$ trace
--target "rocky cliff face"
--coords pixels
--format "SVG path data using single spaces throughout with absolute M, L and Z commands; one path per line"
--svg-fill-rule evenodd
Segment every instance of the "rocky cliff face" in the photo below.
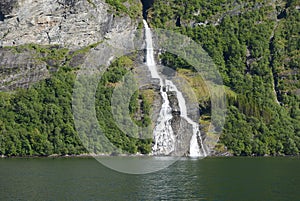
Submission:
M 0 47 L 25 45 L 30 44 L 47 45 L 50 49 L 54 45 L 59 48 L 68 48 L 71 52 L 98 42 L 121 35 L 124 33 L 129 34 L 136 29 L 136 23 L 129 16 L 123 15 L 122 17 L 116 16 L 110 10 L 110 6 L 106 4 L 104 0 L 29 0 L 2 0 L 0 4 Z M 47 54 L 39 54 L 35 51 L 29 51 L 26 48 L 21 51 L 12 51 L 12 49 L 0 48 L 0 74 L 1 78 L 0 85 L 0 90 L 10 90 L 19 87 L 25 87 L 46 77 L 50 74 L 47 69 L 51 69 L 52 65 L 41 57 L 47 57 Z M 77 59 L 76 63 L 83 63 Z M 79 59 L 85 59 L 82 55 Z M 39 60 L 35 60 L 38 56 Z
M 82 47 L 102 40 L 106 37 L 110 37 L 113 32 L 121 32 L 127 29 L 132 29 L 134 24 L 128 16 L 122 17 L 116 17 L 109 11 L 109 6 L 102 0 L 95 0 L 91 1 L 83 0 L 25 0 L 6 0 L 0 4 L 0 12 L 3 16 L 0 22 L 0 37 L 3 46 L 9 46 L 33 43 L 46 45 L 53 44 L 57 44 L 72 48 L 77 47 Z
M 8 91 L 19 87 L 26 88 L 30 83 L 34 83 L 39 81 L 49 76 L 49 73 L 45 62 L 37 62 L 32 56 L 34 52 L 27 52 L 17 53 L 12 50 L 6 50 L 0 49 L 0 91 Z

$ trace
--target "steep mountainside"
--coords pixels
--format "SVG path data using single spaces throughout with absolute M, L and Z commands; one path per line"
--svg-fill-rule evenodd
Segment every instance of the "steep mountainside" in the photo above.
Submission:
M 0 155 L 29 155 L 78 154 L 86 152 L 75 129 L 72 111 L 72 95 L 74 82 L 79 69 L 91 52 L 96 51 L 99 44 L 112 38 L 119 38 L 119 43 L 126 43 L 122 36 L 132 36 L 139 32 L 136 28 L 142 28 L 142 17 L 146 18 L 152 28 L 169 29 L 188 36 L 201 45 L 213 59 L 222 76 L 227 96 L 227 115 L 221 140 L 214 152 L 218 154 L 228 153 L 236 155 L 298 155 L 300 148 L 300 84 L 299 80 L 300 52 L 300 3 L 295 0 L 259 0 L 255 1 L 245 0 L 241 1 L 231 0 L 212 1 L 198 0 L 104 0 L 1 0 L 0 5 Z M 137 52 L 117 59 L 105 73 L 97 89 L 95 107 L 100 127 L 106 131 L 107 137 L 118 149 L 108 149 L 108 153 L 149 153 L 151 149 L 152 139 L 137 139 L 124 134 L 116 124 L 111 111 L 111 98 L 115 88 L 127 72 L 136 70 L 136 62 L 142 60 L 141 52 Z M 161 52 L 159 59 L 162 64 L 177 70 L 178 75 L 187 80 L 198 95 L 201 117 L 200 121 L 203 132 L 209 132 L 208 126 L 210 121 L 210 100 L 202 79 L 193 75 L 190 65 L 186 61 L 166 52 Z M 159 104 L 152 87 L 133 94 L 129 107 L 132 119 L 141 126 L 150 125 L 151 103 Z M 96 142 L 92 148 L 95 153 L 102 153 L 106 148 Z

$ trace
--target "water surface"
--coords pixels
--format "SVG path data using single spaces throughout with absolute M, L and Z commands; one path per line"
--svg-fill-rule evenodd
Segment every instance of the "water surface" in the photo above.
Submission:
M 34 159 L 0 159 L 0 200 L 252 200 L 299 200 L 300 196 L 300 168 L 300 160 L 297 158 L 208 158 L 201 160 L 182 159 L 165 169 L 154 173 L 142 175 L 132 175 L 120 173 L 107 168 L 92 158 L 58 158 L 54 159 L 44 158 L 38 158 Z

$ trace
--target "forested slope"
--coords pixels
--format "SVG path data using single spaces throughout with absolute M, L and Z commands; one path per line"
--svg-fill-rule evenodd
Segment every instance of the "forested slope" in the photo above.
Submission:
M 200 44 L 209 54 L 213 59 L 222 75 L 224 84 L 229 88 L 227 95 L 228 109 L 224 131 L 221 137 L 221 142 L 218 147 L 219 151 L 224 150 L 224 144 L 234 155 L 264 155 L 299 154 L 300 142 L 299 77 L 300 54 L 299 50 L 300 46 L 300 11 L 299 2 L 295 0 L 283 1 L 235 1 L 225 0 L 221 1 L 183 0 L 170 0 L 166 1 L 155 0 L 152 8 L 148 10 L 148 19 L 153 27 L 171 29 L 187 35 Z M 171 59 L 169 55 L 162 57 L 170 63 L 176 64 L 175 58 Z M 178 68 L 182 67 L 179 62 Z

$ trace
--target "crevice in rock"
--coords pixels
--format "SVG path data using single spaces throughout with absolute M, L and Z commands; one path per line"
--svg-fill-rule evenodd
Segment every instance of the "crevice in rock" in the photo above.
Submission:
M 46 32 L 47 36 L 49 45 L 50 43 L 51 45 L 51 38 L 48 31 Z
M 0 10 L 0 21 L 4 21 L 5 16 L 4 15 Z
M 154 2 L 154 0 L 141 0 L 143 7 L 143 17 L 146 21 L 147 19 L 147 17 L 149 8 L 151 8 Z
M 181 18 L 179 17 L 177 17 L 176 21 L 176 25 L 177 27 L 181 27 Z
M 280 105 L 279 99 L 279 95 L 278 82 L 279 82 L 278 78 L 278 74 L 276 72 L 275 65 L 274 67 L 275 47 L 275 32 L 278 26 L 278 21 L 276 21 L 276 23 L 273 29 L 270 39 L 269 43 L 270 57 L 269 62 L 270 60 L 270 64 L 272 71 L 271 71 L 273 79 L 272 85 L 273 89 L 274 97 L 275 97 L 275 101 Z
M 277 19 L 279 20 L 285 18 L 286 18 L 287 15 L 286 10 L 284 10 L 280 12 L 278 16 L 277 14 Z

